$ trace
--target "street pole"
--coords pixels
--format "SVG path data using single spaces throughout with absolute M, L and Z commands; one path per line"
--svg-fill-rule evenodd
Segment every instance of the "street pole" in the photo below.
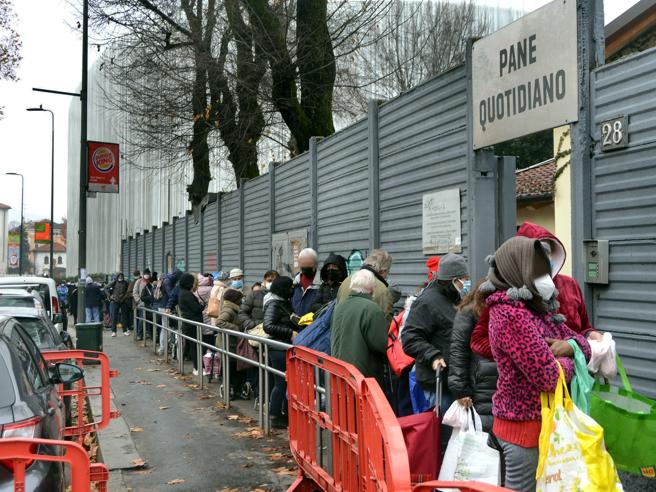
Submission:
M 40 105 L 38 108 L 27 108 L 27 111 L 32 112 L 37 111 L 50 113 L 51 117 L 51 189 L 50 212 L 50 227 L 49 240 L 50 244 L 49 253 L 49 277 L 54 279 L 54 226 L 55 228 L 54 219 L 54 140 L 54 112 Z
M 88 61 L 88 0 L 83 0 L 82 23 L 82 73 L 80 97 L 81 102 L 80 169 L 79 190 L 78 251 L 78 266 L 79 270 L 77 318 L 79 322 L 85 322 L 85 278 L 87 274 L 86 269 L 86 238 L 87 216 L 87 188 L 86 184 L 87 178 L 87 109 Z
M 23 274 L 23 236 L 24 232 L 23 228 L 24 218 L 24 175 L 17 173 L 12 172 L 4 174 L 8 175 L 15 176 L 20 176 L 21 180 L 21 215 L 19 233 L 19 276 Z

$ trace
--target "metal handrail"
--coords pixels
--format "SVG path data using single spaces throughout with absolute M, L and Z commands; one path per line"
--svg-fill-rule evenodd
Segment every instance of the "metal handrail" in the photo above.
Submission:
M 271 339 L 231 330 L 187 319 L 176 315 L 145 307 L 134 307 L 133 312 L 133 325 L 136 330 L 137 321 L 143 321 L 143 347 L 147 347 L 146 332 L 149 326 L 152 334 L 152 349 L 156 352 L 158 328 L 167 332 L 167 340 L 170 335 L 176 336 L 180 340 L 187 340 L 196 343 L 196 352 L 198 372 L 198 382 L 200 389 L 204 388 L 205 383 L 203 373 L 202 355 L 206 349 L 219 353 L 222 357 L 223 399 L 226 406 L 230 407 L 230 359 L 241 361 L 258 369 L 259 426 L 269 433 L 268 407 L 270 394 L 269 374 L 281 377 L 286 377 L 285 373 L 269 366 L 269 349 L 286 351 L 291 345 Z M 229 351 L 231 337 L 257 342 L 261 345 L 258 354 L 258 360 L 253 360 Z M 209 329 L 216 335 L 221 335 L 221 346 L 207 343 L 202 340 L 202 329 Z M 182 348 L 182 344 L 178 344 L 177 356 L 179 373 L 184 374 L 184 364 Z M 190 336 L 182 332 L 182 323 L 196 327 L 196 336 Z M 169 359 L 168 347 L 163 347 L 166 363 Z M 170 323 L 171 319 L 177 322 L 177 328 L 171 328 Z M 157 322 L 157 316 L 161 317 L 161 322 Z M 169 320 L 165 324 L 164 319 Z

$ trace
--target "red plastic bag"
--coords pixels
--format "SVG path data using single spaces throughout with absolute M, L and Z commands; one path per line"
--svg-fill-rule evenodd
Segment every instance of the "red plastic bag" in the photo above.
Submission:
M 412 484 L 438 479 L 441 462 L 440 464 L 440 423 L 434 409 L 426 412 L 399 418 L 398 420 L 401 427 L 408 454 Z

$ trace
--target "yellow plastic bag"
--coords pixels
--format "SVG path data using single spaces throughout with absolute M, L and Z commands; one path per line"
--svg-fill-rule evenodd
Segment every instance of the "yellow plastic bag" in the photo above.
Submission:
M 309 326 L 314 320 L 314 313 L 311 312 L 306 314 L 301 317 L 298 323 L 298 326 Z
M 623 491 L 613 460 L 604 447 L 603 429 L 590 417 L 576 407 L 571 399 L 562 368 L 560 368 L 560 377 L 554 394 L 542 393 L 542 426 L 539 445 L 539 459 L 536 477 L 537 483 L 536 492 L 619 492 Z

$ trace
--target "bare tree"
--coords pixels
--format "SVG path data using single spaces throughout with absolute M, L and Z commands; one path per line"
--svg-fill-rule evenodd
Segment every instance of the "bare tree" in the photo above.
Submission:
M 18 33 L 15 29 L 15 23 L 16 19 L 11 0 L 0 0 L 0 80 L 7 80 L 14 81 L 18 80 L 17 69 L 21 60 L 21 56 L 20 52 L 22 44 Z M 3 107 L 0 105 L 0 119 L 3 115 Z

